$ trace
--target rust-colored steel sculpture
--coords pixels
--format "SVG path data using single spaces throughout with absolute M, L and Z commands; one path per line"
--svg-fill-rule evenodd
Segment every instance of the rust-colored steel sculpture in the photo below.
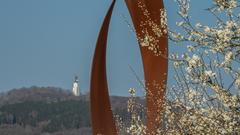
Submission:
M 168 54 L 168 43 L 167 34 L 164 34 L 159 38 L 153 30 L 155 27 L 148 23 L 154 23 L 158 25 L 161 24 L 160 20 L 163 19 L 160 15 L 161 11 L 160 10 L 164 8 L 162 0 L 125 0 L 126 3 L 132 18 L 138 39 L 144 39 L 146 35 L 146 30 L 149 35 L 155 39 L 155 48 L 157 48 L 160 55 L 156 55 L 146 47 L 141 47 L 141 41 L 139 41 L 144 68 L 145 82 L 147 93 L 147 134 L 156 135 L 157 129 L 160 125 L 160 114 L 161 108 L 164 98 L 167 80 L 168 62 L 167 58 Z
M 111 108 L 108 90 L 107 78 L 106 67 L 106 58 L 107 38 L 109 26 L 110 21 L 113 9 L 115 4 L 115 0 L 114 0 L 111 5 L 106 16 L 99 34 L 96 47 L 92 65 L 92 71 L 90 88 L 91 112 L 93 135 L 117 135 L 117 131 Z
M 161 21 L 160 10 L 164 8 L 162 0 L 125 0 L 133 21 L 137 36 L 139 40 L 139 44 L 141 51 L 142 58 L 145 78 L 145 82 L 147 94 L 147 135 L 157 135 L 157 130 L 160 126 L 160 112 L 162 108 L 162 105 L 164 98 L 167 80 L 168 62 L 167 58 L 168 54 L 168 42 L 166 33 L 160 36 L 154 31 L 155 25 L 153 24 L 162 25 Z M 90 96 L 91 104 L 91 110 L 93 133 L 95 135 L 99 134 L 106 135 L 117 135 L 117 132 L 111 109 L 108 91 L 106 69 L 106 54 L 107 38 L 108 30 L 112 12 L 116 0 L 114 0 L 106 16 L 101 29 L 98 39 L 93 61 L 92 69 L 91 82 L 91 92 Z M 152 38 L 156 39 L 154 42 L 154 46 L 155 51 L 150 51 L 148 47 L 142 47 L 142 39 L 146 39 L 146 34 Z

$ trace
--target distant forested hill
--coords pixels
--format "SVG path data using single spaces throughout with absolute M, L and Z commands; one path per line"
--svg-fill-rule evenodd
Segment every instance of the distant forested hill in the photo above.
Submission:
M 0 131 L 1 135 L 33 135 L 46 135 L 44 134 L 53 135 L 66 135 L 66 133 L 70 135 L 77 135 L 81 134 L 86 135 L 91 134 L 91 128 L 89 104 L 89 96 L 85 95 L 78 97 L 73 96 L 69 91 L 58 88 L 52 87 L 32 87 L 28 88 L 15 89 L 0 95 Z M 127 111 L 127 103 L 128 97 L 123 97 L 113 96 L 111 98 L 112 108 L 115 113 L 120 115 L 126 120 L 131 116 Z M 139 99 L 140 103 L 144 101 Z

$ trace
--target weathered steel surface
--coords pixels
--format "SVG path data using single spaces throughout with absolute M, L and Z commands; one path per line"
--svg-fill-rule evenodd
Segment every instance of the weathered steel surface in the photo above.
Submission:
M 106 67 L 106 56 L 107 40 L 109 25 L 111 18 L 112 12 L 115 4 L 115 0 L 113 0 L 113 1 L 110 7 L 102 25 L 97 42 L 94 56 L 92 66 L 91 82 L 90 86 L 91 114 L 92 123 L 93 135 L 117 135 L 117 132 L 112 112 L 111 107 L 108 90 L 107 78 Z
M 162 103 L 164 99 L 165 92 L 167 80 L 168 64 L 168 60 L 166 59 L 168 55 L 168 43 L 167 34 L 163 34 L 163 36 L 159 37 L 153 31 L 153 27 L 147 22 L 151 21 L 160 26 L 161 15 L 160 17 L 160 9 L 164 9 L 163 0 L 125 0 L 131 16 L 136 32 L 138 39 L 144 39 L 146 35 L 146 30 L 149 35 L 157 39 L 156 47 L 161 55 L 156 55 L 146 47 L 141 47 L 141 41 L 139 41 L 143 63 L 145 79 L 145 83 L 147 91 L 147 134 L 154 135 L 158 134 L 156 132 L 157 128 L 159 128 L 160 124 L 160 114 Z M 145 10 L 149 13 L 148 15 L 144 14 Z
M 162 0 L 125 0 L 128 8 L 131 15 L 138 39 L 142 57 L 145 79 L 146 88 L 147 92 L 147 134 L 152 135 L 157 135 L 157 129 L 160 125 L 160 113 L 162 105 L 164 98 L 167 80 L 168 64 L 167 55 L 168 57 L 168 45 L 167 34 L 163 34 L 162 36 L 157 35 L 153 30 L 153 26 L 151 22 L 160 26 L 161 22 L 160 9 L 164 8 Z M 92 120 L 93 134 L 95 135 L 99 134 L 106 135 L 116 135 L 117 132 L 111 109 L 109 98 L 107 82 L 106 67 L 106 56 L 107 38 L 109 25 L 112 12 L 115 2 L 114 0 L 106 16 L 99 35 L 95 52 L 93 62 L 92 68 L 91 85 L 91 92 L 90 96 L 91 100 L 91 110 Z M 157 48 L 157 55 L 147 47 L 141 47 L 142 41 L 139 39 L 145 39 L 146 33 L 150 36 L 156 39 L 154 47 Z

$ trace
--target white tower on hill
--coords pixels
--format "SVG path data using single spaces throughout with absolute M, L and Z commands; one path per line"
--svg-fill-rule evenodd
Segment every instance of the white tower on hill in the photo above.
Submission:
M 73 83 L 72 91 L 74 96 L 80 96 L 80 90 L 78 81 L 78 77 L 76 76 L 75 75 L 75 79 Z

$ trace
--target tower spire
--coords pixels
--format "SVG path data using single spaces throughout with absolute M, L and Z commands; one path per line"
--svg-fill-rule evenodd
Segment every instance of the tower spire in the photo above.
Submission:
M 73 83 L 72 92 L 74 96 L 80 96 L 80 90 L 79 83 L 78 76 L 75 76 L 74 82 Z

